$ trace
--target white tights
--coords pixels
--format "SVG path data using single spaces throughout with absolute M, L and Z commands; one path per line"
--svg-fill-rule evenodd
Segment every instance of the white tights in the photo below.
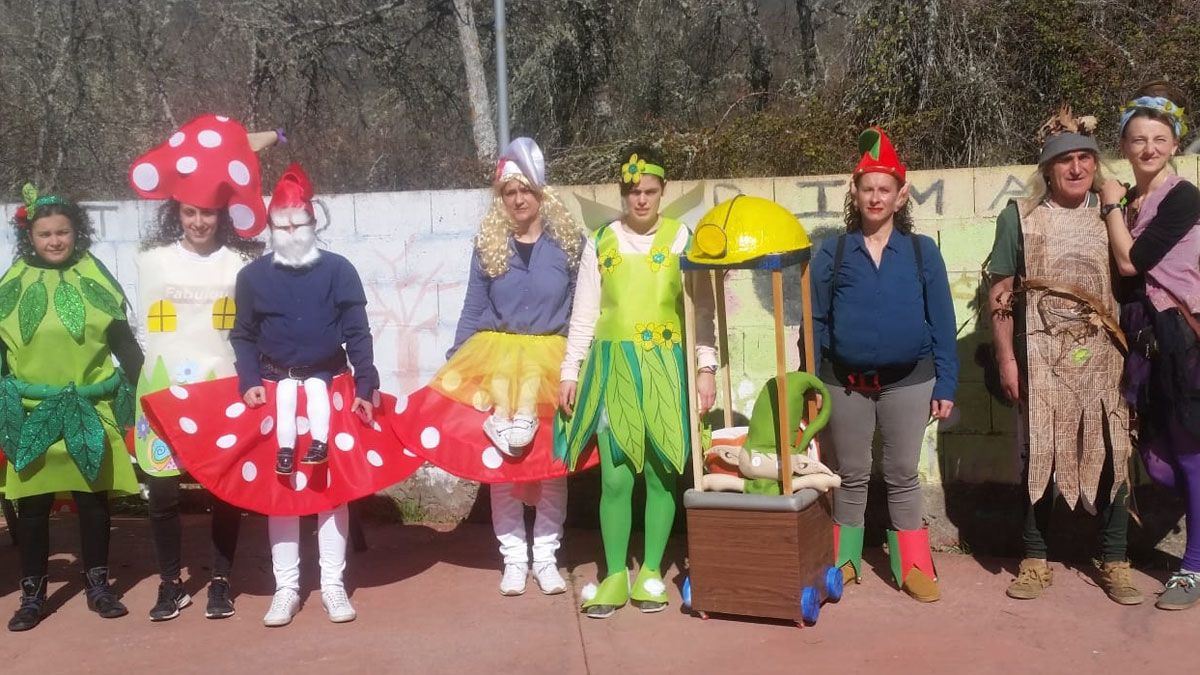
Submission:
M 348 507 L 345 503 L 331 510 L 318 513 L 318 541 L 321 588 L 342 587 L 345 566 L 348 524 Z M 268 528 L 276 590 L 288 588 L 300 592 L 299 516 L 268 516 Z
M 281 448 L 295 448 L 298 431 L 296 419 L 299 379 L 286 378 L 278 381 L 276 389 L 276 406 L 277 410 L 276 431 L 277 442 Z M 306 399 L 306 413 L 310 426 L 311 437 L 315 441 L 327 442 L 330 428 L 330 406 L 328 390 L 325 382 L 318 378 L 307 378 L 303 383 Z

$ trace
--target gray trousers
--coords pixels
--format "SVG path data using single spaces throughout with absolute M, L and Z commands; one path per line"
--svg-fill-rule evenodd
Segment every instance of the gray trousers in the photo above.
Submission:
M 909 385 L 888 387 L 871 396 L 849 391 L 836 384 L 830 384 L 832 411 L 830 422 L 823 435 L 825 446 L 831 453 L 842 481 L 841 487 L 835 490 L 833 516 L 836 523 L 860 528 L 864 523 L 868 486 L 871 474 L 873 438 L 878 427 L 882 441 L 882 470 L 887 488 L 890 519 L 894 530 L 917 530 L 923 526 L 923 502 L 918 475 L 921 444 L 929 418 L 934 379 Z

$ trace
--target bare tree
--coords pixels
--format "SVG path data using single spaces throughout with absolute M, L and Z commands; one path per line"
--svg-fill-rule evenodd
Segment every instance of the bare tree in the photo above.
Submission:
M 486 76 L 479 44 L 479 36 L 470 0 L 453 0 L 456 17 L 455 22 L 465 71 L 472 132 L 477 158 L 482 162 L 494 159 L 497 154 L 497 142 L 495 126 L 493 124 L 493 109 L 489 99 Z

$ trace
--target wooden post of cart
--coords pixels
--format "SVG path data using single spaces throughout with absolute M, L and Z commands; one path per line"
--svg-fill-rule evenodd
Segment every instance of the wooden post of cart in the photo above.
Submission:
M 791 452 L 795 430 L 787 409 L 787 347 L 784 329 L 784 270 L 799 265 L 803 314 L 804 371 L 815 373 L 808 269 L 811 247 L 796 218 L 765 199 L 780 212 L 778 227 L 798 227 L 804 247 L 784 252 L 756 255 L 733 262 L 699 262 L 686 256 L 680 262 L 689 283 L 684 284 L 685 351 L 690 374 L 697 372 L 694 351 L 697 333 L 696 293 L 713 291 L 721 376 L 720 381 L 725 425 L 732 425 L 732 375 L 728 357 L 728 318 L 725 310 L 724 273 L 735 268 L 770 273 L 775 334 L 775 360 L 781 495 L 775 496 L 703 490 L 704 461 L 694 378 L 689 378 L 694 486 L 684 494 L 688 525 L 688 582 L 690 606 L 706 619 L 709 612 L 772 618 L 815 623 L 822 601 L 841 597 L 841 572 L 834 568 L 832 522 L 828 497 L 808 488 L 792 494 Z M 710 211 L 697 225 L 697 234 L 712 219 L 728 230 L 735 205 L 726 202 Z M 807 402 L 807 419 L 816 417 L 815 401 Z

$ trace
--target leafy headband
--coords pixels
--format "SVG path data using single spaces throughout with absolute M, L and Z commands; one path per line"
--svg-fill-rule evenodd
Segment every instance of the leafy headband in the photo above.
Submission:
M 639 184 L 643 175 L 653 175 L 665 180 L 665 170 L 662 166 L 650 163 L 642 159 L 641 160 L 636 153 L 631 155 L 628 161 L 622 165 L 622 182 L 626 183 Z
M 1185 120 L 1185 109 L 1164 97 L 1143 96 L 1128 102 L 1121 110 L 1120 131 L 1122 135 L 1126 125 L 1138 109 L 1147 109 L 1154 110 L 1164 113 L 1171 119 L 1175 132 L 1176 138 L 1181 138 L 1188 133 L 1188 127 Z
M 23 205 L 17 209 L 12 223 L 20 229 L 27 229 L 31 223 L 31 218 L 38 208 L 54 205 L 65 205 L 69 203 L 66 199 L 58 195 L 51 194 L 39 196 L 37 189 L 30 183 L 26 183 L 22 189 L 22 197 Z

